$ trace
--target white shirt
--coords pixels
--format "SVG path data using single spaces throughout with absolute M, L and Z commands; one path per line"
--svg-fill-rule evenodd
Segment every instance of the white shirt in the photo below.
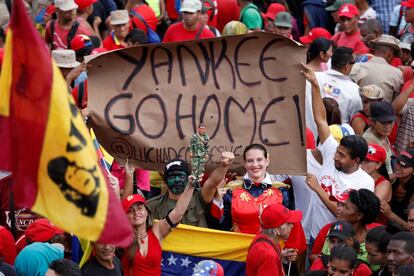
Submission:
M 359 94 L 359 86 L 351 80 L 349 76 L 344 75 L 336 70 L 331 69 L 324 72 L 317 72 L 315 73 L 321 92 L 322 97 L 327 97 L 334 98 L 338 102 L 340 111 L 341 111 L 342 122 L 346 123 L 350 122 L 351 116 L 362 109 L 362 103 L 361 98 Z
M 376 11 L 371 7 L 370 7 L 360 16 L 358 24 L 359 23 L 361 26 L 364 22 L 365 21 L 369 19 L 376 19 Z
M 302 224 L 307 242 L 309 241 L 310 237 L 315 238 L 322 227 L 329 223 L 333 223 L 336 219 L 323 203 L 318 196 L 305 182 L 305 176 L 291 176 L 292 186 L 295 197 L 295 207 L 302 211 L 303 215 L 301 223 Z M 308 173 L 313 174 L 318 177 L 320 170 L 321 172 L 322 167 L 314 157 L 311 150 L 307 150 L 307 169 Z
M 334 159 L 335 154 L 338 146 L 338 142 L 330 135 L 323 144 L 321 144 L 318 146 L 322 154 L 323 160 L 323 166 L 318 178 L 319 182 L 321 186 L 328 194 L 333 196 L 338 199 L 343 197 L 344 192 L 350 189 L 358 190 L 364 188 L 374 192 L 374 182 L 373 178 L 360 168 L 356 171 L 352 173 L 348 174 L 338 170 L 335 168 Z

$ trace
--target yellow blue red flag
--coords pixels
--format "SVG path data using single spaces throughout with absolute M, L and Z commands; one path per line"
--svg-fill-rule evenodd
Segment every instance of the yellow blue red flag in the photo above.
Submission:
M 253 239 L 254 235 L 245 234 L 215 230 L 180 224 L 174 231 L 163 240 L 162 249 L 162 275 L 191 275 L 194 267 L 197 262 L 204 260 L 213 260 L 221 264 L 226 275 L 244 275 L 246 264 L 246 258 L 249 246 Z
M 18 207 L 25 207 L 47 218 L 57 226 L 84 239 L 123 246 L 128 246 L 132 240 L 132 229 L 118 199 L 108 185 L 98 163 L 98 158 L 87 129 L 64 80 L 59 70 L 52 60 L 48 48 L 29 19 L 22 0 L 14 0 L 10 23 L 7 34 L 4 58 L 0 79 L 0 140 L 2 144 L 2 152 L 0 156 L 0 169 L 12 172 L 15 202 Z

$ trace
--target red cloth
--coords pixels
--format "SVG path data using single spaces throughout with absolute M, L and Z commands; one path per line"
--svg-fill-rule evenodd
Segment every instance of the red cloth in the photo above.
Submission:
M 352 121 L 356 118 L 360 118 L 363 119 L 365 123 L 369 126 L 373 125 L 372 124 L 372 123 L 369 118 L 362 113 L 360 112 L 358 112 L 354 114 L 351 119 L 351 123 L 352 125 Z
M 401 69 L 403 73 L 404 84 L 405 86 L 406 82 L 410 81 L 412 80 L 414 76 L 413 69 L 412 70 L 411 66 L 401 66 L 402 69 Z
M 162 251 L 160 243 L 151 229 L 147 232 L 148 234 L 148 249 L 146 257 L 142 256 L 138 248 L 135 255 L 132 269 L 128 264 L 128 253 L 124 254 L 121 262 L 123 270 L 125 276 L 136 276 L 157 275 L 161 275 L 161 269 Z
M 390 65 L 391 65 L 398 68 L 398 67 L 402 65 L 402 62 L 400 58 L 396 57 L 394 57 L 391 61 Z
M 173 21 L 177 20 L 179 16 L 179 14 L 175 7 L 175 0 L 166 0 L 165 4 L 166 6 L 166 11 L 168 15 L 169 18 Z
M 158 20 L 156 16 L 154 10 L 153 12 L 152 8 L 147 5 L 143 4 L 145 5 L 134 6 L 132 9 L 138 13 L 143 17 L 150 28 L 155 31 L 157 27 L 158 23 Z M 138 20 L 142 22 L 142 21 L 138 19 Z M 146 29 L 145 27 L 145 31 L 146 33 Z
M 112 32 L 104 39 L 103 43 L 103 47 L 108 51 L 113 50 L 126 48 L 121 44 L 117 45 L 115 42 L 114 37 L 114 33 Z
M 411 78 L 409 81 L 405 82 L 401 90 L 401 92 L 402 92 L 408 89 L 411 84 L 412 84 L 413 80 Z M 410 98 L 414 98 L 414 93 L 413 91 L 410 95 Z
M 14 261 L 17 255 L 16 250 L 15 242 L 11 232 L 4 227 L 0 225 L 0 257 L 4 257 L 4 262 L 11 265 L 14 265 Z
M 70 29 L 64 29 L 59 25 L 57 20 L 56 19 L 54 26 L 55 35 L 53 35 L 53 41 L 54 49 L 66 49 L 68 48 L 67 41 L 67 37 L 69 33 Z M 80 21 L 80 23 L 77 29 L 75 36 L 80 34 L 91 35 L 89 28 L 82 23 Z M 52 21 L 49 21 L 46 26 L 45 41 L 50 45 L 51 41 L 52 43 L 51 25 L 50 25 Z
M 247 191 L 243 188 L 235 188 L 232 193 L 232 197 L 231 210 L 233 226 L 234 227 L 233 231 L 243 233 L 256 234 L 260 231 L 259 210 L 260 205 L 264 206 L 269 205 L 273 203 L 282 203 L 283 199 L 282 193 L 278 189 L 274 188 L 269 188 L 264 191 L 260 196 L 255 198 Z
M 72 89 L 71 93 L 75 101 L 77 107 L 81 109 L 83 109 L 87 107 L 88 95 L 87 83 L 87 79 Z
M 313 132 L 308 128 L 306 128 L 306 149 L 314 149 L 316 148 L 314 136 Z
M 372 272 L 368 265 L 364 263 L 360 263 L 356 268 L 354 271 L 353 276 L 364 276 L 371 275 Z M 318 258 L 312 265 L 310 269 L 311 271 L 322 270 L 327 270 L 327 267 L 324 266 L 322 261 L 321 258 Z
M 281 252 L 279 244 L 277 244 L 268 237 L 261 234 L 258 234 L 252 242 L 251 246 L 248 251 L 246 262 L 246 276 L 264 275 L 268 275 L 281 276 L 285 275 L 283 269 L 280 256 L 280 252 Z M 269 242 L 262 241 L 256 242 L 257 238 L 263 238 L 268 240 Z M 273 244 L 274 246 L 270 245 Z
M 287 240 L 284 246 L 284 248 L 293 248 L 298 250 L 298 254 L 302 253 L 303 252 L 307 249 L 306 239 L 303 228 L 301 224 L 302 223 L 295 223 Z
M 237 0 L 217 0 L 217 29 L 221 32 L 226 24 L 231 21 L 233 20 L 238 21 L 240 16 L 240 8 L 237 3 Z
M 321 229 L 316 238 L 312 248 L 311 254 L 315 254 L 317 255 L 321 254 L 325 241 L 329 231 L 329 229 L 332 224 L 333 223 L 330 223 L 321 228 Z M 375 228 L 379 226 L 382 226 L 382 224 L 376 223 L 374 221 L 374 223 L 366 225 L 367 230 L 369 230 Z
M 189 31 L 184 28 L 184 22 L 181 22 L 170 25 L 165 34 L 163 41 L 163 43 L 168 42 L 176 42 L 181 41 L 192 40 L 196 39 L 196 36 L 199 31 L 199 28 L 203 28 L 200 35 L 199 34 L 199 39 L 214 38 L 215 36 L 211 31 L 206 28 L 201 27 L 199 23 L 197 29 L 193 31 Z
M 136 169 L 134 173 L 135 174 L 136 184 L 139 189 L 145 191 L 150 191 L 150 182 L 149 171 L 142 169 Z M 119 182 L 120 189 L 124 189 L 125 185 L 126 172 L 124 168 L 122 167 L 114 160 L 111 167 L 111 173 L 118 178 Z
M 365 54 L 369 53 L 369 49 L 364 43 L 361 39 L 360 31 L 359 30 L 354 33 L 350 35 L 346 34 L 343 32 L 339 32 L 333 36 L 332 41 L 335 42 L 338 47 L 347 47 L 353 49 L 354 54 Z

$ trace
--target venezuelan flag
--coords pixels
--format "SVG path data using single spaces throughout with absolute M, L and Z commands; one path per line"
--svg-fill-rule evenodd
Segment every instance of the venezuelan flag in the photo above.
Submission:
M 211 259 L 221 264 L 226 275 L 245 275 L 246 259 L 248 249 L 255 235 L 243 234 L 209 229 L 180 224 L 175 230 L 163 240 L 162 247 L 162 275 L 191 275 L 195 264 L 202 260 Z
M 132 240 L 132 230 L 118 200 L 107 184 L 104 176 L 98 164 L 97 156 L 87 129 L 59 70 L 52 60 L 47 47 L 28 17 L 22 0 L 14 0 L 11 18 L 6 40 L 4 60 L 0 78 L 0 140 L 2 144 L 2 152 L 0 156 L 0 169 L 13 172 L 13 186 L 16 206 L 27 208 L 50 219 L 55 225 L 84 239 L 123 246 L 128 246 Z

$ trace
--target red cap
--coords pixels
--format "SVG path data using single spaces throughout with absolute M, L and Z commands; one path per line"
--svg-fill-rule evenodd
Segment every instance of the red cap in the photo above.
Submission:
M 407 1 L 401 2 L 401 6 L 403 6 L 409 8 L 414 8 L 414 0 L 409 0 Z
M 301 43 L 305 44 L 309 44 L 313 42 L 314 40 L 318 38 L 323 37 L 329 40 L 331 40 L 332 36 L 327 30 L 321 27 L 316 27 L 318 28 L 313 28 L 308 34 L 308 35 L 300 37 L 299 39 Z
M 146 201 L 141 195 L 137 194 L 133 194 L 135 195 L 131 195 L 126 198 L 122 200 L 122 206 L 125 212 L 128 213 L 129 208 L 134 204 L 137 203 L 141 203 L 146 204 Z
M 296 211 L 292 211 L 286 208 L 280 204 L 271 204 L 266 207 L 263 211 L 261 217 L 261 224 L 264 229 L 276 228 L 286 223 L 299 223 L 302 218 L 302 212 L 297 210 Z
M 341 6 L 338 13 L 338 17 L 342 17 L 352 18 L 356 16 L 359 16 L 359 11 L 357 7 L 355 5 L 351 4 L 345 4 Z
M 89 36 L 82 34 L 78 34 L 80 35 L 76 35 L 72 40 L 70 44 L 71 49 L 75 51 L 79 50 L 85 47 L 92 46 L 93 46 L 91 38 Z
M 85 9 L 89 6 L 95 3 L 96 2 L 98 1 L 96 0 L 75 0 L 75 2 L 78 6 L 78 9 L 81 11 Z
M 262 16 L 269 18 L 274 21 L 275 18 L 278 13 L 284 11 L 282 12 L 286 12 L 287 11 L 285 6 L 281 4 L 277 3 L 273 3 L 268 7 L 267 12 Z
M 48 219 L 42 218 L 34 221 L 30 224 L 26 230 L 25 234 L 27 238 L 34 242 L 44 242 L 48 241 L 55 236 L 64 233 L 64 231 L 51 224 Z
M 366 158 L 367 160 L 382 163 L 384 163 L 386 159 L 386 153 L 385 149 L 381 146 L 377 144 L 369 144 L 368 147 L 368 152 Z

